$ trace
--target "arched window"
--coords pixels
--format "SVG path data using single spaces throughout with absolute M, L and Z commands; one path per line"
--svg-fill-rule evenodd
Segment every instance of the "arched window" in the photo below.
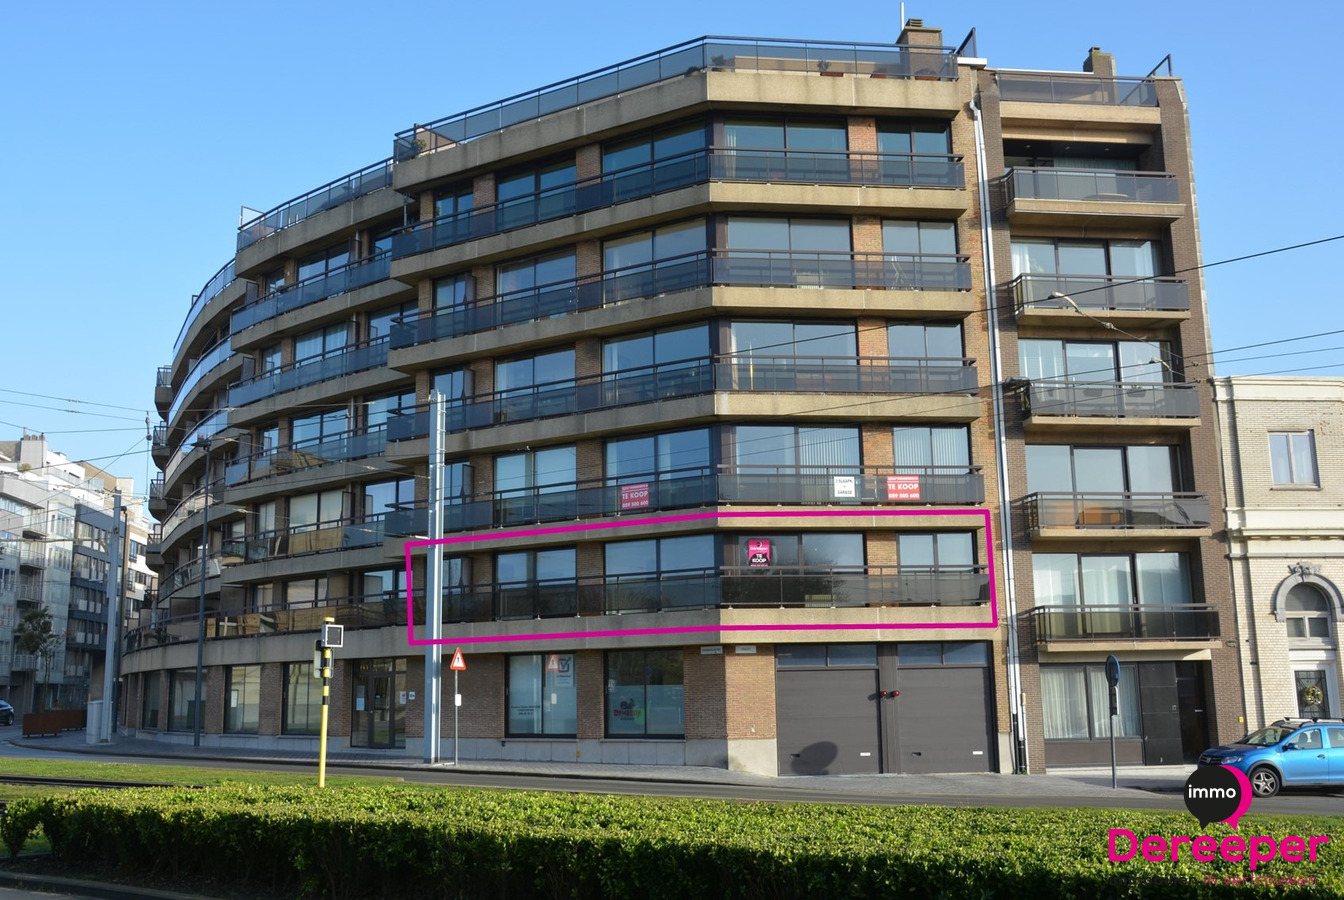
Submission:
M 1285 599 L 1284 606 L 1286 616 L 1287 634 L 1290 639 L 1328 639 L 1330 635 L 1330 617 L 1331 613 L 1329 600 L 1317 587 L 1302 582 L 1290 588 Z

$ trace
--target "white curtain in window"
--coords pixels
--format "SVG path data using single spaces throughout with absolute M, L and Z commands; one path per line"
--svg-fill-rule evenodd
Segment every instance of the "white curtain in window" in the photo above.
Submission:
M 1088 739 L 1087 699 L 1083 669 L 1074 667 L 1044 667 L 1040 668 L 1045 739 L 1061 739 L 1084 740 Z
M 1132 666 L 1123 666 L 1118 693 L 1118 714 L 1116 718 L 1116 737 L 1139 737 L 1141 733 L 1137 685 L 1137 669 Z M 1105 739 L 1110 737 L 1109 686 L 1103 668 L 1090 665 L 1087 669 L 1091 708 L 1091 731 L 1094 739 Z

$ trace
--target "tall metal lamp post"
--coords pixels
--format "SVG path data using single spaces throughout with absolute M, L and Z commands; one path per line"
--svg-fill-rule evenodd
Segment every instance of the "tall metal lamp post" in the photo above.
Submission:
M 205 612 L 208 548 L 208 533 L 210 509 L 210 491 L 212 475 L 211 441 L 210 437 L 198 436 L 195 446 L 204 449 L 206 465 L 203 492 L 203 517 L 201 535 L 198 611 L 198 634 L 195 679 L 193 746 L 200 748 L 203 719 L 203 651 L 205 636 Z

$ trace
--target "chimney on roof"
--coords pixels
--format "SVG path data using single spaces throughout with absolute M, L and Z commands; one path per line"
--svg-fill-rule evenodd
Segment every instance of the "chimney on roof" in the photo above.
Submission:
M 1115 67 L 1113 55 L 1102 51 L 1098 46 L 1089 48 L 1089 54 L 1083 64 L 1083 72 L 1107 78 L 1115 78 Z
M 925 28 L 922 18 L 908 18 L 897 42 L 901 45 L 932 47 L 942 47 L 942 32 L 940 28 Z

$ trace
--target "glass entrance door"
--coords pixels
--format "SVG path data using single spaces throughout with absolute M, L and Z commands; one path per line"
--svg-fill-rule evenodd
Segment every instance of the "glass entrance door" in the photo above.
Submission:
M 407 697 L 406 686 L 405 661 L 400 659 L 360 660 L 356 667 L 353 689 L 351 746 L 378 749 L 405 748 L 405 709 Z

